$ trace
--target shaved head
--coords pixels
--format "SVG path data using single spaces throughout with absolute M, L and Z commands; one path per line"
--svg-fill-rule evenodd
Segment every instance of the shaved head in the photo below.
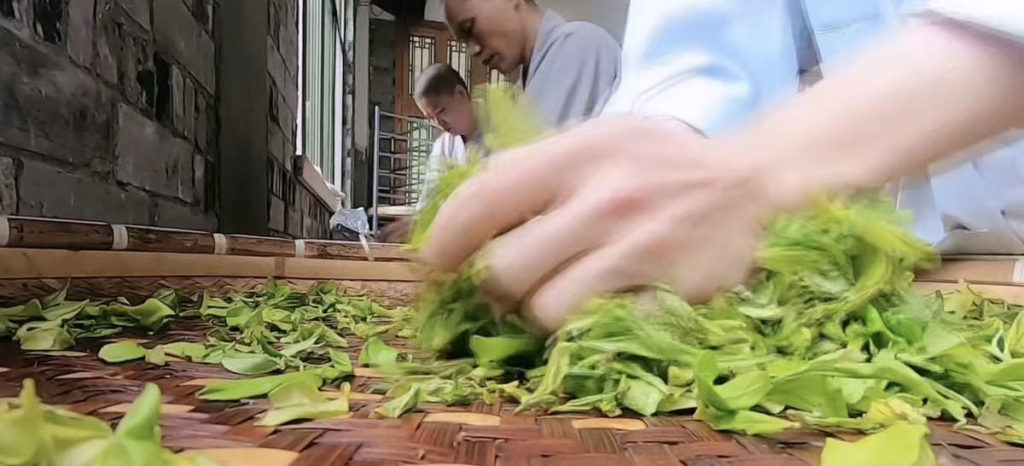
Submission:
M 468 86 L 457 70 L 446 64 L 435 64 L 428 67 L 416 78 L 414 96 L 417 105 L 427 119 L 447 132 L 461 136 L 473 137 L 477 130 L 477 124 Z
M 490 68 L 495 68 L 506 74 L 510 74 L 528 61 L 534 46 L 538 29 L 542 20 L 542 12 L 533 0 L 444 0 L 446 21 L 457 38 L 469 42 L 472 54 Z

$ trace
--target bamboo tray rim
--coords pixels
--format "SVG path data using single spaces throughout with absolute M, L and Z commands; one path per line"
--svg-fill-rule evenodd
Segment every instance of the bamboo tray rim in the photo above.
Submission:
M 411 282 L 421 281 L 422 276 L 417 265 L 409 262 L 380 262 L 357 260 L 310 259 L 306 258 L 214 255 L 208 254 L 81 250 L 0 248 L 0 279 L 127 277 L 263 277 L 327 280 L 369 280 Z

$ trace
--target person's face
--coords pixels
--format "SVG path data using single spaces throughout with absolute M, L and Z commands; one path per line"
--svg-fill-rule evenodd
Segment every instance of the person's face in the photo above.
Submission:
M 468 42 L 473 56 L 480 59 L 485 66 L 498 69 L 504 73 L 510 74 L 526 61 L 527 35 L 519 18 L 520 9 L 527 7 L 524 0 L 445 0 L 446 21 L 457 37 Z
M 445 131 L 454 134 L 467 137 L 472 137 L 476 131 L 476 121 L 471 100 L 465 90 L 460 87 L 451 95 L 435 96 L 430 96 L 419 99 L 417 104 L 425 117 Z

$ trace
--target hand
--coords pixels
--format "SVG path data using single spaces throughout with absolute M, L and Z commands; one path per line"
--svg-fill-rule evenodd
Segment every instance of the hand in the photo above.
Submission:
M 745 277 L 761 232 L 762 215 L 772 206 L 763 180 L 771 174 L 728 148 L 729 142 L 707 140 L 682 123 L 635 118 L 597 120 L 542 142 L 492 157 L 483 172 L 466 182 L 444 206 L 433 225 L 423 257 L 431 265 L 446 270 L 455 269 L 499 232 L 507 231 L 483 255 L 489 270 L 488 291 L 525 304 L 525 309 L 542 327 L 553 331 L 588 299 L 611 292 L 658 283 L 668 284 L 688 299 L 700 300 L 725 287 L 735 285 Z

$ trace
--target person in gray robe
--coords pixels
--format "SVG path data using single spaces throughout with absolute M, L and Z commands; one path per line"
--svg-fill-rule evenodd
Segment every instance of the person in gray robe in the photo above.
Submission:
M 553 11 L 544 11 L 532 0 L 445 0 L 446 20 L 457 37 L 470 43 L 471 53 L 490 68 L 495 68 L 510 76 L 519 71 L 524 93 L 544 120 L 551 126 L 560 127 L 598 115 L 616 87 L 619 78 L 621 49 L 617 42 L 604 29 L 591 23 L 579 21 L 569 22 Z

